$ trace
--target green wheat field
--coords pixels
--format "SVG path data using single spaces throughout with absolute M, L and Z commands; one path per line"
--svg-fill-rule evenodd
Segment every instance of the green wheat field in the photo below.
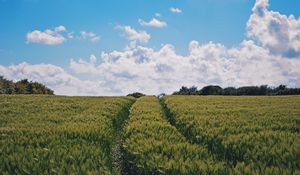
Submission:
M 147 175 L 158 174 L 186 175 L 215 174 L 262 174 L 277 175 L 300 174 L 300 96 L 203 96 L 166 96 L 159 98 L 148 96 L 137 99 L 130 97 L 76 97 L 29 95 L 0 95 L 0 174 L 104 174 L 143 174 Z

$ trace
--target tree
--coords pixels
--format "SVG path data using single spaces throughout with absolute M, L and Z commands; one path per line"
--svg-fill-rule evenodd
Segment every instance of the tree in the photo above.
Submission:
M 135 93 L 128 94 L 127 96 L 131 96 L 137 98 L 139 98 L 146 95 L 144 94 L 139 92 L 135 92 Z
M 208 85 L 210 86 L 206 86 L 201 89 L 200 92 L 201 95 L 221 95 L 222 93 L 222 88 L 220 86 L 212 85 Z
M 54 91 L 48 88 L 42 84 L 35 82 L 29 81 L 26 79 L 21 80 L 15 83 L 12 81 L 6 79 L 2 76 L 0 76 L 0 94 L 46 94 L 53 95 L 54 93 Z
M 28 92 L 29 86 L 28 88 L 29 83 L 27 79 L 22 79 L 24 80 L 21 80 L 15 83 L 16 87 L 16 93 L 19 94 L 27 94 Z
M 178 92 L 174 92 L 173 95 L 198 95 L 198 91 L 196 86 L 193 86 L 189 88 L 184 86 L 182 86 L 180 90 Z
M 237 88 L 233 87 L 228 87 L 223 89 L 219 86 L 213 85 L 203 87 L 199 92 L 197 89 L 197 87 L 193 86 L 189 88 L 185 86 L 182 86 L 180 90 L 176 92 L 173 93 L 173 95 L 233 95 L 237 96 L 244 95 L 300 95 L 300 88 L 289 88 L 285 85 L 279 85 L 278 87 L 272 88 L 267 85 L 255 86 L 245 86 Z
M 0 76 L 0 94 L 14 94 L 15 92 L 15 84 L 13 83 L 14 82 L 6 79 L 2 76 Z
M 276 88 L 274 89 L 278 91 L 285 90 L 286 90 L 287 86 L 285 85 L 280 85 Z
M 237 95 L 237 89 L 234 87 L 228 87 L 223 89 L 222 95 Z

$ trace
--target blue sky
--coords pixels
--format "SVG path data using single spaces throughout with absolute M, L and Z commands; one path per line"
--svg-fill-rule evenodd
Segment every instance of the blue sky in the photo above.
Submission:
M 240 46 L 242 42 L 250 38 L 246 35 L 250 33 L 247 24 L 251 15 L 254 13 L 252 9 L 256 3 L 262 2 L 267 0 L 228 0 L 224 1 L 216 0 L 115 0 L 6 0 L 0 0 L 0 65 L 7 67 L 25 62 L 32 65 L 36 65 L 44 63 L 59 66 L 71 75 L 81 79 L 86 79 L 86 77 L 92 77 L 99 80 L 108 79 L 103 77 L 97 79 L 98 75 L 93 75 L 74 70 L 70 64 L 71 60 L 79 62 L 79 59 L 89 61 L 90 56 L 93 55 L 98 59 L 97 64 L 101 63 L 101 52 L 110 53 L 114 51 L 124 51 L 124 48 L 134 41 L 136 42 L 135 47 L 141 47 L 150 48 L 158 52 L 161 48 L 167 44 L 174 46 L 174 51 L 179 56 L 186 56 L 190 55 L 189 47 L 192 41 L 197 41 L 199 45 L 203 44 L 207 44 L 211 41 L 224 47 L 233 49 Z M 300 15 L 300 1 L 288 0 L 270 0 L 268 9 L 267 10 L 271 12 L 277 12 L 284 16 L 294 15 L 296 21 Z M 34 31 L 45 32 L 46 29 L 54 31 L 57 26 L 63 26 L 65 30 L 56 34 L 61 34 L 65 39 L 64 41 L 56 44 L 47 44 L 40 42 L 36 42 L 28 41 L 27 35 Z M 145 31 L 150 37 L 147 42 L 137 42 L 133 39 L 129 39 L 124 26 L 129 26 L 136 31 Z M 154 18 L 161 22 L 165 22 L 166 26 L 162 27 L 144 26 L 140 24 L 139 19 L 148 22 Z M 252 41 L 262 40 L 255 45 L 261 46 L 271 51 L 278 46 L 269 48 L 268 43 L 264 42 L 259 34 L 254 32 Z M 83 31 L 92 32 L 95 36 L 101 38 L 93 42 L 90 38 L 85 38 L 79 33 Z M 182 13 L 174 13 L 169 8 L 178 8 Z M 293 53 L 298 52 L 297 47 L 293 47 Z M 67 37 L 70 33 L 73 37 L 72 39 Z M 206 84 L 202 82 L 198 85 Z
M 166 0 L 162 1 L 136 0 L 90 0 L 86 1 L 78 0 L 15 0 L 11 1 L 7 0 L 2 0 L 0 4 L 0 43 L 0 63 L 5 65 L 16 64 L 20 62 L 25 61 L 32 63 L 52 63 L 66 66 L 70 58 L 86 57 L 93 53 L 122 49 L 128 43 L 125 39 L 120 37 L 120 32 L 113 29 L 117 25 L 129 25 L 137 29 L 146 29 L 138 24 L 138 18 L 149 20 L 153 17 L 155 13 L 160 13 L 162 20 L 167 21 L 168 27 L 162 29 L 150 28 L 145 27 L 152 37 L 148 46 L 158 49 L 161 44 L 169 43 L 174 45 L 179 53 L 186 54 L 188 49 L 187 44 L 192 40 L 197 40 L 202 43 L 211 41 L 220 42 L 228 46 L 236 45 L 243 40 L 245 33 L 245 25 L 251 13 L 251 10 L 255 2 L 252 0 L 228 0 L 224 1 L 214 0 Z M 101 41 L 95 43 L 80 41 L 69 41 L 58 46 L 53 46 L 33 44 L 26 44 L 26 33 L 33 30 L 41 30 L 50 29 L 59 25 L 64 25 L 68 30 L 76 32 L 83 31 L 91 31 L 101 36 Z M 300 1 L 293 1 L 273 0 L 270 7 L 275 10 L 288 14 L 300 15 Z M 170 7 L 176 7 L 182 9 L 184 13 L 178 14 L 172 14 L 169 10 Z

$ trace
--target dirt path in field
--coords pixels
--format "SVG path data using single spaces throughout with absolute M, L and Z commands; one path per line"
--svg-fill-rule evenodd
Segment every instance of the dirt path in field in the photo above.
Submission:
M 115 139 L 116 141 L 112 148 L 111 156 L 112 158 L 112 174 L 115 175 L 128 175 L 128 173 L 126 169 L 125 162 L 122 150 L 123 136 L 123 129 L 126 124 L 127 120 L 128 121 L 130 113 L 130 110 L 135 102 L 131 104 L 130 109 L 129 109 L 127 110 L 128 114 L 127 115 L 127 119 L 119 126 L 115 127 L 119 129 L 116 130 L 116 137 Z
M 127 174 L 124 167 L 124 161 L 122 152 L 121 148 L 122 144 L 122 139 L 120 138 L 119 137 L 115 144 L 113 148 L 112 149 L 112 156 L 113 160 L 112 161 L 112 174 L 116 175 L 120 175 Z

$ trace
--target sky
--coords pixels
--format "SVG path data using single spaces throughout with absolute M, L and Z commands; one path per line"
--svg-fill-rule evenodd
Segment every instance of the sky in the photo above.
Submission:
M 0 0 L 0 75 L 15 81 L 26 78 L 33 81 L 41 82 L 55 91 L 59 95 L 87 95 L 98 96 L 125 95 L 136 91 L 153 95 L 161 93 L 171 93 L 177 90 L 182 86 L 196 86 L 201 87 L 212 84 L 224 87 L 231 86 L 269 85 L 276 86 L 283 84 L 293 87 L 300 87 L 300 1 L 289 0 L 154 0 L 8 0 Z

